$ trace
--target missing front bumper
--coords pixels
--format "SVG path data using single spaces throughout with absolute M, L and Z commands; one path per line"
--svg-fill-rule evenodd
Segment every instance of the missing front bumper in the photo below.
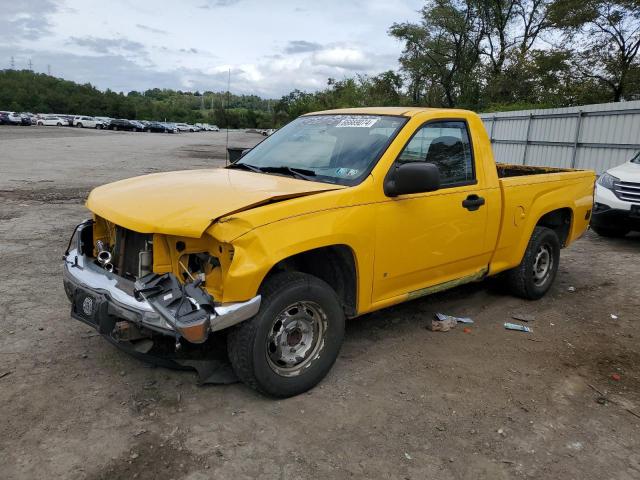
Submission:
M 91 228 L 91 223 L 86 222 L 78 226 L 72 247 L 63 257 L 63 279 L 65 290 L 72 304 L 71 316 L 98 329 L 101 333 L 109 334 L 118 320 L 123 319 L 162 334 L 173 336 L 181 336 L 193 343 L 200 343 L 205 341 L 210 333 L 230 327 L 254 316 L 260 308 L 261 299 L 259 295 L 245 302 L 222 304 L 217 303 L 201 289 L 190 291 L 180 284 L 172 274 L 166 274 L 167 282 L 156 282 L 153 286 L 160 287 L 154 292 L 145 291 L 145 287 L 153 278 L 162 276 L 144 277 L 139 285 L 104 269 L 83 253 L 91 250 L 84 244 L 91 241 L 85 229 Z M 166 293 L 167 286 L 175 287 L 174 280 L 179 284 L 190 305 L 194 306 L 193 300 L 200 305 L 200 309 L 194 308 L 199 313 L 184 317 L 169 304 L 159 301 Z M 198 290 L 202 295 L 198 297 Z M 203 309 L 205 303 L 209 304 Z

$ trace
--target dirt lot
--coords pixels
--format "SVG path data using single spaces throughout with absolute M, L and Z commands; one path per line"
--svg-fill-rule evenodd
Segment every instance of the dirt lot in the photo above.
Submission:
M 61 255 L 74 225 L 88 216 L 82 202 L 90 188 L 109 181 L 150 172 L 222 165 L 224 156 L 225 132 L 172 135 L 87 131 L 64 128 L 0 128 L 0 477 L 13 479 L 54 478 L 123 479 L 288 478 L 491 479 L 640 479 L 640 360 L 638 323 L 640 308 L 640 235 L 613 241 L 589 234 L 563 253 L 560 275 L 550 294 L 536 303 L 508 297 L 492 282 L 470 285 L 350 321 L 342 353 L 329 376 L 310 393 L 280 402 L 265 398 L 241 385 L 198 387 L 194 373 L 151 368 L 114 348 L 86 326 L 69 318 L 69 306 L 61 284 Z M 460 328 L 443 334 L 425 330 L 426 320 L 436 311 L 471 316 L 476 322 L 467 334 Z M 517 312 L 534 315 L 533 334 L 505 331 L 501 325 Z M 230 145 L 249 146 L 262 138 L 255 135 L 231 132 Z

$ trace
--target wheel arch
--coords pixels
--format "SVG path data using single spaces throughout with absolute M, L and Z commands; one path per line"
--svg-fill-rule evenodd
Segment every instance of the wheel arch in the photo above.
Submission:
M 561 247 L 565 247 L 571 230 L 573 219 L 573 210 L 568 207 L 563 207 L 547 212 L 540 217 L 534 227 L 541 226 L 549 228 L 555 232 L 560 241 Z
M 336 293 L 341 303 L 346 316 L 351 317 L 357 314 L 357 269 L 355 255 L 351 247 L 344 244 L 334 244 L 303 251 L 282 259 L 273 265 L 262 280 L 261 287 L 273 275 L 279 272 L 296 271 L 312 275 L 326 282 Z

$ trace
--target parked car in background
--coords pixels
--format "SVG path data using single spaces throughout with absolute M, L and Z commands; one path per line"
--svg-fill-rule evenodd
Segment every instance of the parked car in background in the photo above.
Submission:
M 136 120 L 129 120 L 129 121 L 133 126 L 133 131 L 141 131 L 141 132 L 146 130 L 146 126 L 143 122 Z
M 0 112 L 2 115 L 2 124 L 11 125 L 21 125 L 22 123 L 22 119 L 20 115 L 14 112 L 4 111 Z
M 160 122 L 148 122 L 146 125 L 146 130 L 150 132 L 159 133 L 168 133 L 168 129 L 166 125 Z
M 135 131 L 139 128 L 130 121 L 126 119 L 112 119 L 110 123 L 108 129 L 116 131 L 120 130 L 129 131 Z
M 213 125 L 211 126 L 210 127 L 210 131 L 219 132 L 220 130 L 218 126 L 217 125 Z
M 162 123 L 166 128 L 169 134 L 170 133 L 179 133 L 179 128 L 178 130 L 177 124 L 170 122 L 162 122 Z
M 12 113 L 13 112 L 0 111 L 0 125 L 19 125 L 19 122 Z
M 31 118 L 31 114 L 25 113 L 21 113 L 20 115 L 19 113 L 20 121 L 20 125 L 25 126 L 31 126 L 33 123 Z
M 608 170 L 600 176 L 596 184 L 595 201 L 591 222 L 591 228 L 599 235 L 607 237 L 623 237 L 631 231 L 640 231 L 640 152 L 627 162 Z
M 73 120 L 73 126 L 80 128 L 97 128 L 99 129 L 104 128 L 102 122 L 98 120 L 94 117 L 88 116 L 75 116 Z
M 108 128 L 110 123 L 111 123 L 112 118 L 108 117 L 93 117 L 102 124 L 102 128 L 106 129 Z
M 60 127 L 66 124 L 66 120 L 60 117 L 51 115 L 46 115 L 37 120 L 37 126 L 56 126 Z
M 182 132 L 195 132 L 197 128 L 193 125 L 188 124 L 184 123 L 177 123 L 176 125 L 178 130 Z
M 73 126 L 73 124 L 74 116 L 72 115 L 57 114 L 58 117 L 63 120 L 64 124 L 64 126 Z
M 265 129 L 267 130 L 263 130 L 262 133 L 263 136 L 269 136 L 273 134 L 276 130 L 277 129 Z

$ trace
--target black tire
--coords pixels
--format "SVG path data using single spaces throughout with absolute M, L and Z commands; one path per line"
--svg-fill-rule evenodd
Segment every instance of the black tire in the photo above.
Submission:
M 291 397 L 309 390 L 322 380 L 331 368 L 338 355 L 343 341 L 345 317 L 339 300 L 335 292 L 328 284 L 314 276 L 298 272 L 283 272 L 271 276 L 261 288 L 262 302 L 258 314 L 231 330 L 227 338 L 229 357 L 234 371 L 243 383 L 264 394 L 276 397 Z M 274 358 L 278 357 L 276 338 L 284 341 L 279 345 L 288 347 L 289 351 L 282 349 L 284 355 L 294 356 L 298 364 L 288 368 L 282 359 L 278 365 Z M 306 348 L 310 351 L 303 353 L 304 359 L 298 362 L 298 352 L 293 353 L 295 348 Z M 313 332 L 308 348 L 302 340 L 309 331 Z M 277 332 L 286 332 L 287 324 L 295 326 L 284 336 L 277 336 Z M 318 322 L 318 331 L 314 328 L 308 329 L 308 321 Z M 301 323 L 297 323 L 297 318 L 302 318 Z
M 102 124 L 97 124 L 95 128 L 100 130 L 104 127 L 103 126 Z
M 57 125 L 58 127 L 62 127 L 62 123 L 58 122 Z
M 77 123 L 76 126 L 78 128 L 83 128 L 83 124 L 81 123 Z
M 613 238 L 620 238 L 626 236 L 631 230 L 623 227 L 596 227 L 592 226 L 591 228 L 600 236 L 604 237 Z
M 114 131 L 118 131 L 119 130 L 118 126 L 114 126 L 113 129 Z
M 516 267 L 506 272 L 505 280 L 513 294 L 525 299 L 536 300 L 544 296 L 552 285 L 558 270 L 561 245 L 557 235 L 552 229 L 536 225 L 533 232 L 521 263 Z M 543 273 L 544 258 L 548 258 L 548 267 Z

